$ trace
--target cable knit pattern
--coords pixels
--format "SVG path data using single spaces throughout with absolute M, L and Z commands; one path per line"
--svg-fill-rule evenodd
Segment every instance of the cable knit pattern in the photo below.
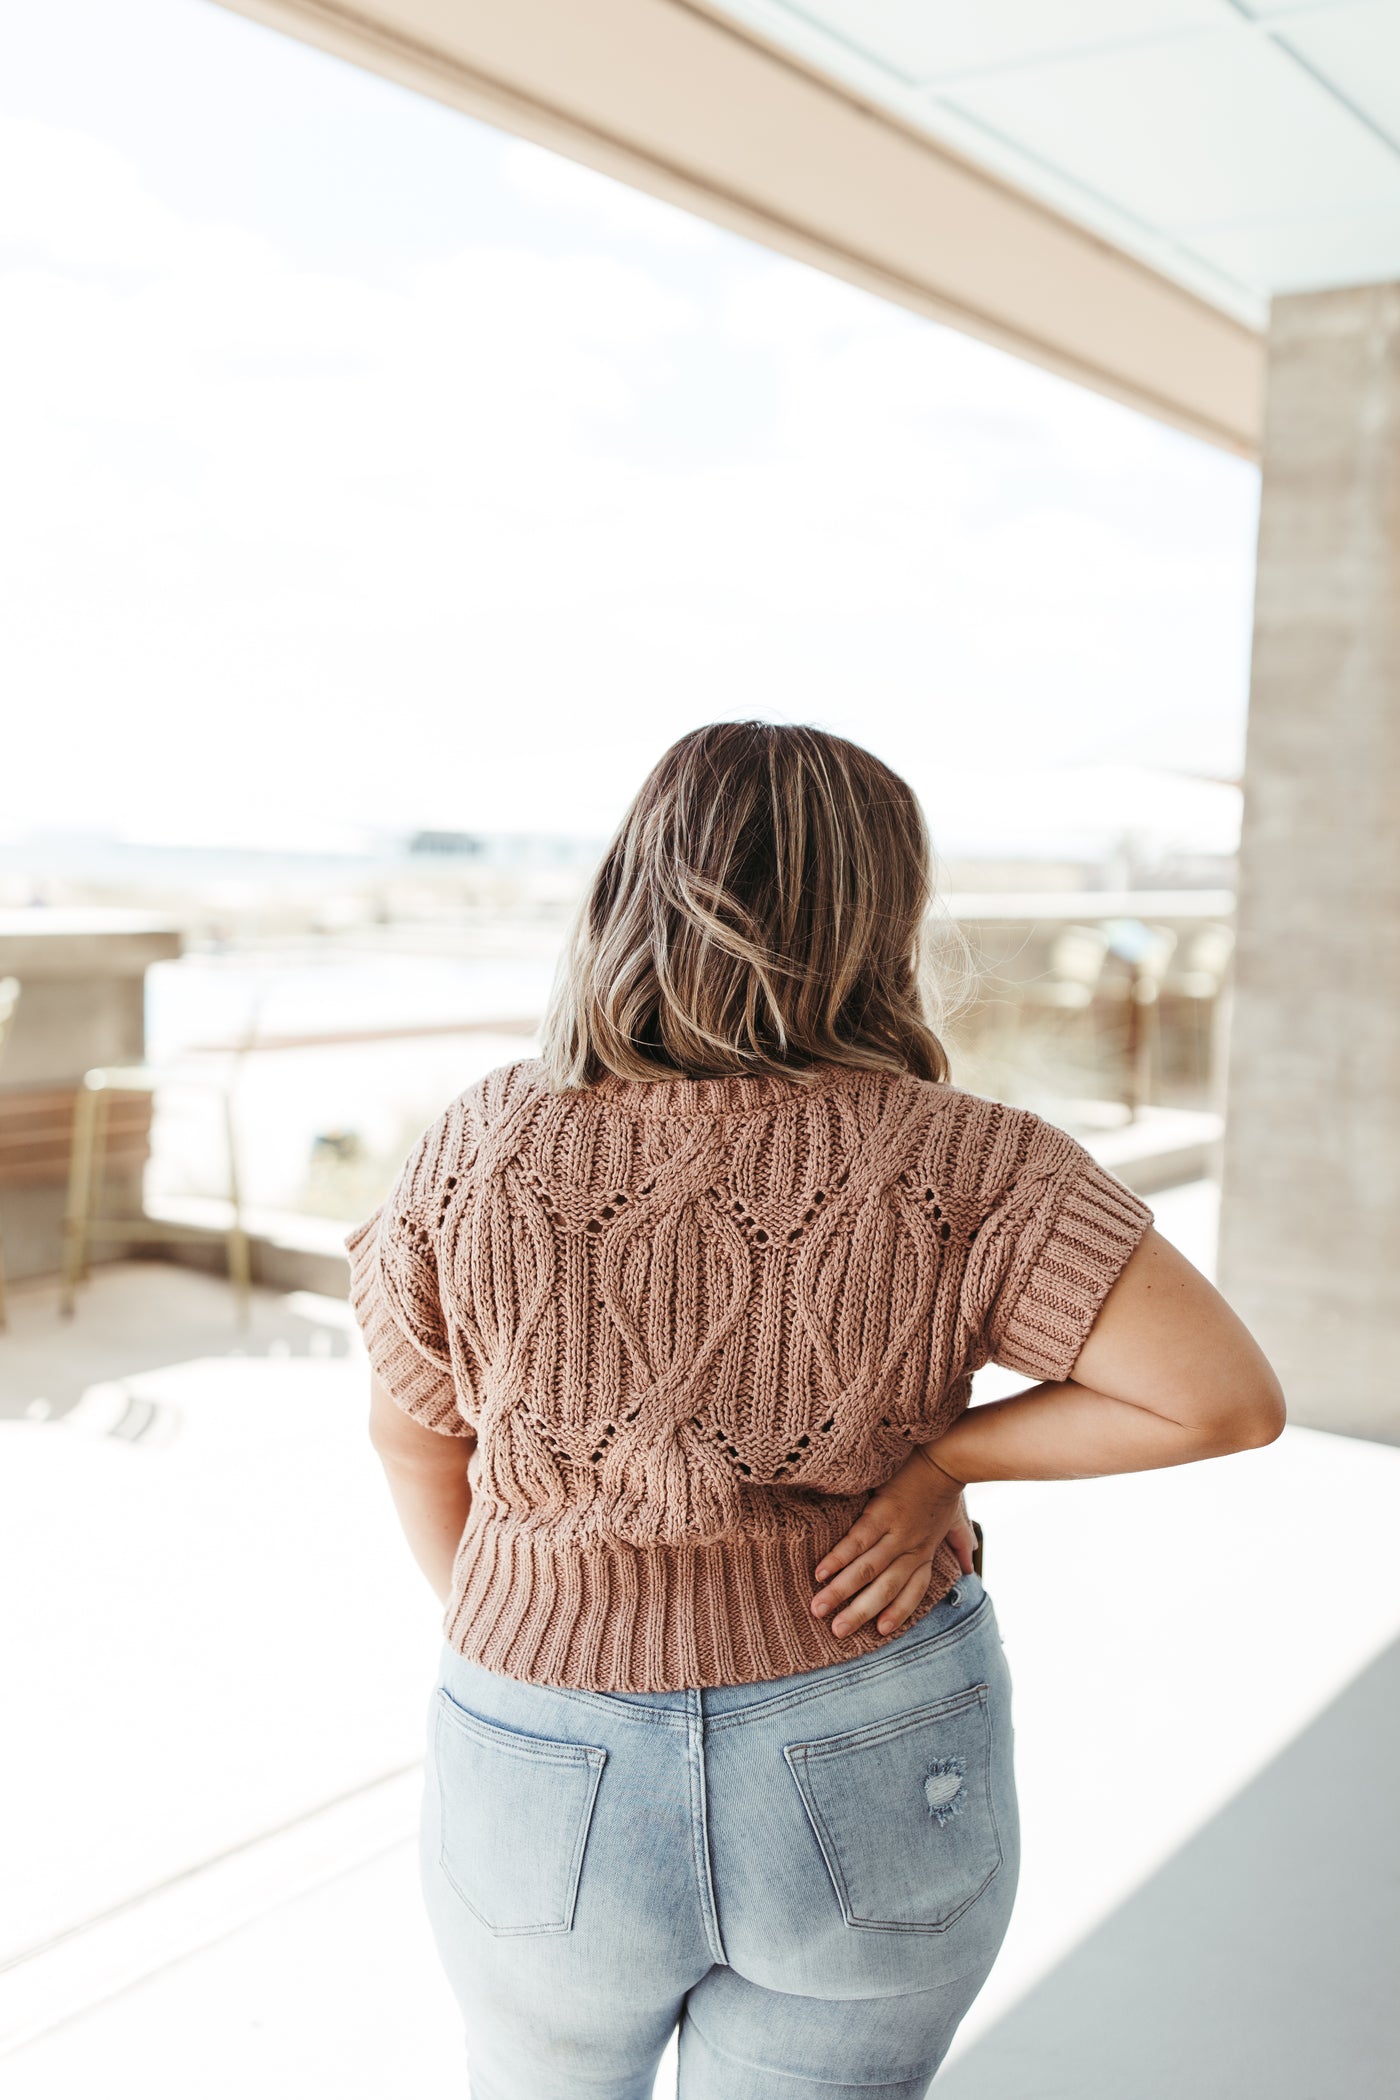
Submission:
M 911 1448 L 943 1434 L 967 1405 L 973 1372 L 992 1358 L 1035 1379 L 1067 1376 L 1103 1299 L 1152 1219 L 1150 1210 L 1065 1133 L 1029 1112 L 916 1078 L 819 1066 L 809 1084 L 767 1077 L 604 1082 L 566 1094 L 550 1093 L 536 1059 L 497 1069 L 455 1100 L 417 1143 L 388 1201 L 348 1236 L 354 1305 L 373 1365 L 400 1407 L 434 1431 L 475 1440 L 472 1501 L 442 1630 L 462 1655 L 510 1676 L 562 1686 L 634 1692 L 765 1680 L 852 1658 L 894 1639 L 867 1627 L 843 1639 L 810 1613 L 814 1568 Z M 959 1569 L 945 1546 L 915 1620 L 946 1594 Z

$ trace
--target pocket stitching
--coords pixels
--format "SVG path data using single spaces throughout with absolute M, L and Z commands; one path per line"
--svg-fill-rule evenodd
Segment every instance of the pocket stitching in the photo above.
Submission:
M 844 1923 L 852 1929 L 939 1934 L 949 1929 L 982 1896 L 1004 1864 L 1004 1852 L 992 1794 L 991 1771 L 993 1721 L 987 1685 L 982 1684 L 906 1714 L 809 1745 L 786 1745 L 783 1751 L 836 1892 Z M 799 1776 L 796 1762 L 806 1765 L 809 1755 L 830 1755 L 854 1740 L 882 1743 L 903 1730 L 927 1722 L 934 1714 L 945 1715 L 977 1706 L 984 1714 L 982 1786 L 996 1856 L 982 1882 L 945 1918 L 937 1922 L 879 1920 L 857 1917 L 832 1836 L 815 1799 L 811 1799 Z
M 489 1921 L 456 1879 L 447 1855 L 447 1822 L 442 1795 L 440 1758 L 436 1759 L 440 1820 L 439 1868 L 459 1899 L 486 1930 L 496 1937 L 553 1936 L 572 1930 L 583 1859 L 607 1753 L 603 1747 L 549 1742 L 542 1738 L 529 1738 L 487 1722 L 463 1709 L 439 1686 L 436 1731 L 440 1734 L 445 1719 L 453 1723 L 470 1739 L 530 1763 L 552 1764 L 575 1769 L 585 1765 L 592 1775 L 579 1815 L 577 1835 L 569 1864 L 562 1918 L 544 1924 L 496 1925 Z
M 439 1711 L 464 1733 L 478 1740 L 485 1746 L 528 1761 L 553 1762 L 576 1765 L 581 1762 L 596 1763 L 599 1769 L 607 1754 L 604 1748 L 532 1736 L 486 1720 L 459 1705 L 444 1687 L 438 1687 Z
M 986 1705 L 989 1687 L 980 1683 L 962 1691 L 878 1722 L 873 1722 L 804 1744 L 786 1746 L 801 1754 L 804 1760 L 839 1754 L 853 1743 L 878 1743 L 937 1717 L 950 1715 L 972 1705 Z

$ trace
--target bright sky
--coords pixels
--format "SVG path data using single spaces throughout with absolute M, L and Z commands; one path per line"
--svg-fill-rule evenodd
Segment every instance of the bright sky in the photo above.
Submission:
M 7 829 L 92 829 L 148 839 L 323 843 L 365 826 L 604 831 L 673 736 L 721 714 L 816 720 L 869 744 L 914 780 L 945 848 L 1011 820 L 1053 826 L 1061 768 L 1158 766 L 1232 774 L 1242 761 L 1256 474 L 1237 460 L 197 0 L 47 0 L 0 16 L 0 575 Z

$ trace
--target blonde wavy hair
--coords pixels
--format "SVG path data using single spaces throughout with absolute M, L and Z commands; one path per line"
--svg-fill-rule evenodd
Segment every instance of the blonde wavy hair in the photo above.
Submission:
M 611 1074 L 630 1080 L 768 1073 L 802 1081 L 820 1063 L 911 1073 L 938 1082 L 949 1078 L 949 1060 L 931 1017 L 937 1003 L 924 942 L 934 893 L 934 861 L 924 815 L 910 786 L 864 748 L 814 727 L 738 720 L 707 725 L 680 738 L 661 757 L 625 814 L 586 892 L 559 967 L 542 1033 L 541 1059 L 555 1091 L 585 1086 Z

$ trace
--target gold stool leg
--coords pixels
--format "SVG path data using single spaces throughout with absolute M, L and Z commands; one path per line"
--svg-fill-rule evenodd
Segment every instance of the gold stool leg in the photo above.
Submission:
M 69 1186 L 64 1225 L 64 1261 L 59 1307 L 62 1318 L 73 1316 L 76 1288 L 84 1273 L 89 1220 L 92 1202 L 92 1175 L 96 1129 L 97 1092 L 84 1082 L 79 1083 L 75 1099 L 70 1158 Z
M 90 1186 L 83 1239 L 80 1281 L 86 1283 L 90 1279 L 92 1250 L 94 1239 L 93 1224 L 104 1217 L 103 1204 L 107 1175 L 106 1170 L 110 1104 L 110 1092 L 105 1086 L 94 1094 L 92 1157 Z
M 224 1094 L 224 1112 L 231 1222 L 227 1238 L 228 1276 L 234 1292 L 236 1316 L 239 1326 L 246 1328 L 250 1323 L 250 1298 L 251 1266 L 249 1242 L 243 1226 L 235 1122 L 232 1095 Z

